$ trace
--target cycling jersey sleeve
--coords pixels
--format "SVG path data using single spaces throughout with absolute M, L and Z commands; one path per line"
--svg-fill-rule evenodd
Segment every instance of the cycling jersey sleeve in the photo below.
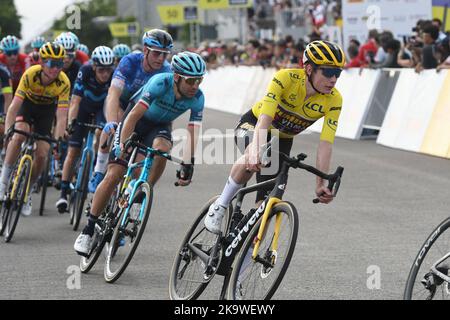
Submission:
M 148 109 L 154 100 L 159 97 L 165 94 L 169 85 L 167 78 L 164 78 L 156 76 L 150 80 L 148 84 L 144 86 L 142 95 L 141 96 L 138 102 L 142 104 L 148 108 L 146 109 Z
M 120 62 L 118 66 L 113 75 L 112 84 L 114 86 L 121 88 L 123 88 L 124 84 L 128 82 L 131 82 L 135 79 L 131 79 L 132 69 L 132 62 L 130 58 L 131 57 L 125 56 Z
M 60 92 L 58 96 L 58 108 L 68 108 L 69 106 L 69 102 L 71 90 L 70 80 L 64 72 L 61 72 L 62 82 L 63 80 L 63 85 Z
M 84 74 L 83 69 L 82 67 L 79 71 L 77 78 L 75 82 L 74 87 L 72 94 L 77 96 L 82 97 L 84 96 L 85 87 L 84 86 Z
M 23 101 L 26 97 L 26 91 L 29 86 L 29 82 L 28 78 L 26 74 L 23 74 L 20 80 L 19 84 L 15 93 L 15 96 L 22 99 Z
M 198 125 L 202 122 L 204 106 L 205 101 L 204 96 L 199 90 L 198 98 L 197 96 L 197 102 L 191 109 L 190 119 L 189 122 L 190 125 Z
M 11 84 L 9 71 L 7 69 L 0 67 L 0 82 L 2 91 L 0 92 L 3 94 L 9 94 L 13 92 Z
M 289 74 L 280 69 L 275 75 L 268 87 L 266 95 L 261 102 L 262 103 L 260 111 L 260 114 L 264 114 L 274 118 L 279 103 L 284 90 L 286 90 L 288 85 L 289 87 L 291 82 Z
M 342 98 L 339 94 L 339 96 L 335 98 L 332 105 L 326 111 L 324 117 L 324 122 L 321 133 L 320 140 L 328 141 L 332 144 L 334 143 L 335 135 L 337 130 L 339 117 L 342 107 Z

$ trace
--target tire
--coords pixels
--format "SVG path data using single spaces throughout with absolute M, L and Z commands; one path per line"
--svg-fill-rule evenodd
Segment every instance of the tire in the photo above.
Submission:
M 153 197 L 153 188 L 147 183 L 138 184 L 134 198 L 129 200 L 129 207 L 132 208 L 132 206 L 141 204 L 140 215 L 143 214 L 142 219 L 137 219 L 138 223 L 133 223 L 130 219 L 131 214 L 126 217 L 126 222 L 123 226 L 122 222 L 125 216 L 126 210 L 124 209 L 120 210 L 119 218 L 114 230 L 110 244 L 108 248 L 107 256 L 104 271 L 104 277 L 106 282 L 113 283 L 118 280 L 126 269 L 134 255 L 144 232 L 150 214 Z M 123 227 L 128 231 L 127 226 L 133 226 L 138 228 L 133 237 L 125 236 L 126 244 L 122 246 L 118 245 L 124 234 L 123 231 Z M 121 248 L 127 249 L 125 248 L 129 247 L 130 251 L 126 253 L 122 261 L 118 260 L 117 254 Z M 143 202 L 139 202 L 140 199 Z
M 19 178 L 16 190 L 16 194 L 11 197 L 13 199 L 11 203 L 10 212 L 8 219 L 6 229 L 5 240 L 6 244 L 10 242 L 14 234 L 21 212 L 23 205 L 26 200 L 26 190 L 30 178 L 31 168 L 31 163 L 29 160 L 25 160 L 22 167 L 22 170 L 17 173 Z M 31 192 L 31 190 L 28 191 Z
M 10 214 L 10 203 L 9 199 L 4 201 L 3 201 L 1 205 L 1 211 L 0 224 L 1 222 L 0 229 L 0 236 L 3 236 L 6 229 L 7 223 L 8 218 Z
M 450 300 L 450 282 L 445 281 L 434 272 L 432 271 L 431 267 L 436 264 L 437 269 L 446 276 L 450 276 L 450 269 L 449 258 L 443 260 L 446 264 L 436 263 L 449 252 L 450 236 L 450 230 L 448 231 L 450 224 L 450 218 L 447 219 L 440 223 L 430 235 L 422 246 L 414 261 L 409 274 L 406 285 L 404 295 L 404 300 L 416 300 L 414 299 L 428 300 L 437 299 Z
M 286 272 L 294 252 L 298 234 L 298 226 L 299 222 L 297 210 L 291 203 L 286 202 L 282 202 L 273 206 L 268 218 L 263 239 L 258 253 L 265 253 L 268 257 L 267 261 L 275 261 L 275 268 L 265 267 L 262 263 L 252 260 L 251 255 L 253 251 L 253 241 L 257 237 L 262 218 L 254 225 L 237 256 L 231 276 L 228 292 L 228 300 L 269 300 L 274 294 L 281 282 Z M 287 249 L 280 254 L 276 251 L 269 250 L 273 240 L 272 236 L 267 237 L 268 228 L 271 230 L 278 214 L 282 214 L 282 220 L 287 221 L 287 230 L 280 229 L 279 243 L 285 238 L 287 239 Z M 255 285 L 251 284 L 252 292 L 248 290 L 248 286 L 245 281 L 252 276 L 259 278 L 265 283 L 263 292 L 255 296 L 257 285 L 255 280 Z M 249 266 L 250 268 L 249 276 L 243 278 L 239 278 L 247 272 Z M 284 260 L 280 261 L 284 255 Z
M 84 209 L 84 204 L 87 197 L 88 191 L 89 176 L 90 166 L 90 155 L 91 154 L 87 153 L 83 167 L 82 177 L 80 186 L 80 190 L 76 190 L 74 197 L 75 197 L 74 202 L 74 207 L 73 207 L 75 215 L 73 221 L 73 231 L 77 231 L 79 226 Z
M 200 213 L 187 232 L 179 249 L 177 250 L 172 267 L 169 283 L 169 296 L 171 300 L 193 300 L 198 298 L 203 292 L 213 278 L 213 275 L 207 279 L 204 278 L 204 267 L 202 266 L 202 262 L 197 259 L 193 252 L 187 248 L 187 244 L 197 240 L 202 243 L 201 248 L 203 252 L 208 252 L 217 241 L 218 236 L 211 233 L 204 227 L 203 221 L 211 205 L 219 196 L 215 196 L 206 203 L 200 211 Z M 187 269 L 188 271 L 189 264 L 193 261 L 195 262 L 193 268 L 192 268 L 195 272 L 196 268 L 199 272 L 195 276 L 193 273 L 189 274 L 189 278 L 194 277 L 192 286 L 189 287 L 190 292 L 182 293 L 181 291 L 182 283 L 182 278 L 180 278 L 180 273 L 183 269 L 183 276 Z M 224 221 L 231 215 L 227 214 L 223 223 L 223 227 L 228 225 L 228 221 Z M 228 213 L 233 210 L 231 205 L 230 205 Z M 218 252 L 219 256 L 221 257 L 222 253 Z
M 96 227 L 94 235 L 94 243 L 92 251 L 88 258 L 82 256 L 80 263 L 80 269 L 82 273 L 88 273 L 92 268 L 95 264 L 100 256 L 107 242 L 109 242 L 112 236 L 114 229 L 116 220 L 117 222 L 116 215 L 118 210 L 115 206 L 115 202 L 117 198 L 117 191 L 116 191 L 108 204 L 106 211 L 101 220 L 101 231 L 103 232 L 103 236 L 100 237 Z M 117 212 L 110 212 L 115 211 Z
M 48 186 L 49 176 L 48 177 L 50 167 L 51 157 L 50 159 L 51 154 L 51 150 L 47 158 L 47 163 L 41 177 L 41 196 L 39 212 L 39 216 L 43 216 L 43 213 L 45 209 L 45 203 L 47 190 Z

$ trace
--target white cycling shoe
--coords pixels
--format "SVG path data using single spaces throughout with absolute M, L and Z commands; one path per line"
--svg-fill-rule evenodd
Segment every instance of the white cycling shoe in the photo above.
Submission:
M 221 230 L 222 221 L 224 216 L 227 209 L 227 208 L 220 205 L 219 206 L 216 202 L 211 205 L 205 218 L 204 223 L 205 226 L 208 231 L 215 234 L 219 234 Z
M 88 256 L 92 248 L 93 241 L 93 237 L 90 236 L 86 234 L 80 234 L 76 240 L 75 245 L 74 243 L 74 248 L 77 253 L 82 256 Z

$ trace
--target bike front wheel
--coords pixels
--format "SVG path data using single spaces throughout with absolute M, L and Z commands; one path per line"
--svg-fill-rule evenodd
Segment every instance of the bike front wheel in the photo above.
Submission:
M 144 232 L 150 214 L 153 195 L 153 188 L 147 183 L 141 183 L 137 188 L 133 198 L 128 200 L 128 206 L 120 210 L 119 218 L 107 250 L 107 256 L 104 271 L 104 277 L 107 283 L 112 283 L 118 280 L 129 264 L 138 246 Z
M 29 182 L 32 164 L 30 160 L 25 160 L 20 171 L 17 172 L 18 178 L 17 185 L 14 193 L 11 197 L 10 204 L 9 210 L 10 210 L 6 225 L 5 243 L 10 242 L 13 236 L 18 223 L 19 218 L 24 204 L 26 200 L 27 193 L 27 189 Z M 28 191 L 31 192 L 31 190 Z
M 404 300 L 450 300 L 450 231 L 446 231 L 450 228 L 450 218 L 447 218 L 434 230 L 424 243 L 415 259 L 410 271 L 405 289 L 404 296 Z
M 254 246 L 254 240 L 257 236 L 262 220 L 261 218 L 253 227 L 246 239 L 240 251 L 231 275 L 231 278 L 228 290 L 228 300 L 269 300 L 274 294 L 281 282 L 286 272 L 292 257 L 296 244 L 298 233 L 298 214 L 296 209 L 291 203 L 285 202 L 274 205 L 269 215 L 260 244 L 258 254 L 256 259 L 252 258 Z
M 81 177 L 80 188 L 77 190 L 75 190 L 73 210 L 74 213 L 73 218 L 73 231 L 77 231 L 79 226 L 84 209 L 84 205 L 87 197 L 88 192 L 89 174 L 90 169 L 89 167 L 90 159 L 90 155 L 91 154 L 87 153 L 83 167 L 83 171 Z

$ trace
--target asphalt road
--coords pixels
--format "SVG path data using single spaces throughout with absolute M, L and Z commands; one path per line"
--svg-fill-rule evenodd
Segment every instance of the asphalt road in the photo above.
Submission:
M 287 274 L 274 298 L 281 299 L 401 299 L 411 264 L 421 244 L 436 225 L 450 214 L 450 160 L 381 147 L 373 141 L 352 141 L 338 138 L 334 144 L 332 169 L 340 165 L 345 167 L 344 177 L 338 198 L 328 206 L 312 204 L 315 178 L 308 173 L 297 171 L 291 173 L 285 198 L 297 206 L 300 216 L 300 231 L 296 250 Z M 221 191 L 231 168 L 231 164 L 196 164 L 193 184 L 187 188 L 174 188 L 176 166 L 169 164 L 163 177 L 155 190 L 155 199 L 146 233 L 131 264 L 118 282 L 110 286 L 103 279 L 103 261 L 99 261 L 94 269 L 87 275 L 82 275 L 79 282 L 75 281 L 79 259 L 73 250 L 73 244 L 78 234 L 70 229 L 68 215 L 59 215 L 54 207 L 58 194 L 53 188 L 50 193 L 44 218 L 37 215 L 38 196 L 34 200 L 35 207 L 32 217 L 21 218 L 12 243 L 8 244 L 0 242 L 0 299 L 168 299 L 168 282 L 174 256 L 186 231 L 204 202 Z M 205 115 L 205 130 L 215 128 L 205 134 L 226 134 L 225 129 L 232 129 L 238 120 L 237 116 L 206 110 Z M 319 138 L 318 134 L 306 134 L 296 139 L 292 152 L 309 154 L 307 163 L 314 164 L 316 148 Z M 206 299 L 218 299 L 221 278 L 217 276 L 201 298 Z M 204 140 L 203 155 L 214 154 L 211 141 Z M 187 118 L 183 117 L 175 126 L 183 128 Z M 372 282 L 373 276 L 379 274 L 379 281 Z M 214 145 L 222 150 L 220 142 Z

